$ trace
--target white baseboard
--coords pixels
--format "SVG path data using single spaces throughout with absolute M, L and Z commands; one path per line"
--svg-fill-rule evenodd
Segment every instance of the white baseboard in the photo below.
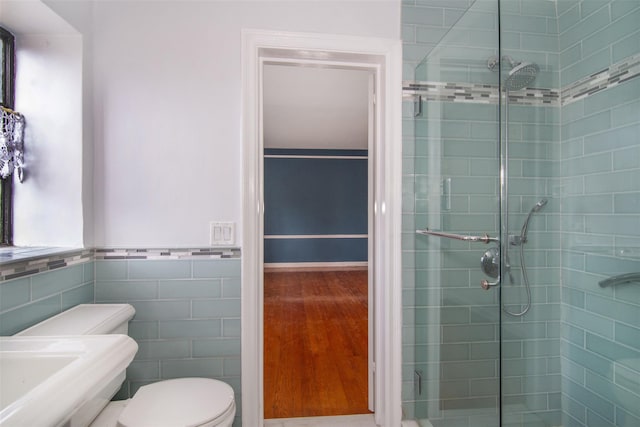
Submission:
M 368 262 L 364 261 L 362 262 L 316 262 L 294 263 L 264 263 L 264 271 L 325 271 L 348 270 L 366 270 L 368 267 Z

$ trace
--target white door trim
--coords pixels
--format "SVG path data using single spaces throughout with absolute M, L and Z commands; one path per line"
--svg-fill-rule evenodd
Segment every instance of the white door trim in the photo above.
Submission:
M 368 88 L 368 115 L 367 119 L 368 153 L 372 153 L 368 156 L 368 215 L 367 219 L 368 227 L 368 292 L 367 296 L 368 306 L 368 338 L 367 359 L 368 367 L 367 371 L 368 379 L 368 410 L 375 412 L 375 341 L 375 294 L 374 290 L 375 282 L 374 278 L 375 272 L 375 209 L 372 201 L 376 200 L 374 180 L 375 182 L 376 140 L 377 142 L 376 134 L 378 130 L 376 124 L 376 92 L 377 76 L 381 73 L 377 72 L 369 75 Z
M 377 80 L 376 100 L 378 107 L 375 171 L 375 229 L 374 270 L 376 335 L 374 348 L 376 364 L 375 389 L 376 424 L 386 427 L 399 427 L 401 419 L 401 247 L 400 243 L 401 231 L 402 158 L 401 145 L 401 77 L 402 57 L 400 40 L 394 40 L 348 36 L 251 30 L 243 30 L 242 39 L 243 124 L 243 211 L 241 340 L 242 344 L 242 409 L 243 425 L 247 427 L 264 426 L 263 365 L 263 195 L 262 178 L 263 174 L 261 62 L 271 56 L 289 57 L 294 60 L 324 60 L 354 64 L 376 70 Z

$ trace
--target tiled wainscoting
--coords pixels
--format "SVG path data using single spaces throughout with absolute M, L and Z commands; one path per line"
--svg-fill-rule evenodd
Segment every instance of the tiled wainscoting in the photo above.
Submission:
M 238 407 L 235 426 L 240 426 L 241 405 L 240 284 L 241 263 L 239 250 L 183 249 L 152 250 L 148 249 L 110 250 L 99 249 L 74 251 L 63 254 L 6 264 L 0 268 L 3 281 L 0 281 L 0 335 L 10 335 L 80 303 L 130 303 L 136 308 L 136 314 L 130 325 L 130 335 L 140 346 L 135 358 L 127 372 L 127 380 L 116 398 L 128 398 L 142 385 L 164 379 L 189 376 L 216 378 L 226 382 L 234 388 Z
M 0 268 L 0 335 L 11 335 L 76 305 L 82 303 L 90 303 L 94 301 L 94 264 L 91 250 L 77 250 L 35 259 L 5 263 Z
M 127 383 L 121 393 L 122 397 L 132 396 L 140 386 L 157 380 L 187 376 L 215 377 L 230 383 L 236 391 L 240 391 L 240 260 L 187 260 L 96 260 L 95 303 L 130 303 L 136 308 L 136 314 L 130 325 L 130 334 L 140 345 L 134 362 L 129 366 Z

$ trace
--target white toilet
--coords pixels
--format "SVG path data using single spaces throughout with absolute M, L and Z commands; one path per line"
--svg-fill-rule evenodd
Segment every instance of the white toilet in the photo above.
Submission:
M 141 387 L 131 399 L 98 406 L 95 411 L 97 417 L 90 427 L 232 427 L 236 409 L 233 389 L 227 384 L 219 380 L 204 378 L 180 378 L 161 381 Z M 128 323 L 136 312 L 130 304 L 82 304 L 57 315 L 16 334 L 26 336 L 128 334 Z M 111 398 L 118 389 L 109 392 Z

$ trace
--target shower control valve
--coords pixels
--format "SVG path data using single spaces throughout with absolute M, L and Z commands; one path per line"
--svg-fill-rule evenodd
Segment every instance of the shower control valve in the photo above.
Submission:
M 481 286 L 484 290 L 488 290 L 492 287 L 499 285 L 500 281 L 499 277 L 495 282 L 491 282 L 485 279 L 481 281 Z

